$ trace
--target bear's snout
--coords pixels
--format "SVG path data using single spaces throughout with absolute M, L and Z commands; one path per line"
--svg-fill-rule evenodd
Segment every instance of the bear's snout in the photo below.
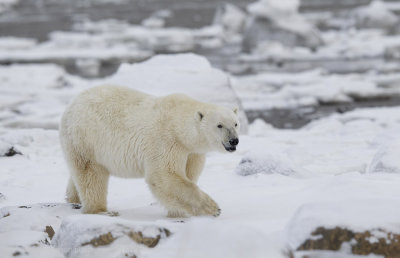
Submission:
M 223 147 L 224 146 L 226 151 L 231 152 L 237 151 L 236 150 L 236 146 L 238 145 L 239 141 L 239 139 L 235 137 L 236 138 L 233 138 L 229 139 L 229 146 L 226 142 L 226 144 L 223 143 Z
M 233 146 L 234 146 L 238 145 L 239 141 L 239 139 L 238 138 L 234 138 L 230 140 L 229 139 L 229 143 Z

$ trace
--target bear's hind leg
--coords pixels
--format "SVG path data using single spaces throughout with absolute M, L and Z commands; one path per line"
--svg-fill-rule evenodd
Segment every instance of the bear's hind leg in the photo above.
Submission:
M 81 203 L 79 198 L 78 191 L 77 191 L 74 183 L 71 177 L 70 176 L 66 192 L 66 201 L 69 203 Z
M 87 162 L 84 168 L 80 170 L 76 171 L 75 178 L 76 187 L 81 201 L 83 206 L 83 212 L 86 213 L 93 213 L 91 214 L 106 212 L 107 210 L 107 192 L 109 176 L 109 173 L 103 166 L 89 162 Z

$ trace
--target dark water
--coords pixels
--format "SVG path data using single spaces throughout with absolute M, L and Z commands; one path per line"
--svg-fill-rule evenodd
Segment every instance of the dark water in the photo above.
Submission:
M 255 119 L 260 118 L 277 128 L 295 129 L 300 128 L 306 125 L 310 122 L 316 119 L 321 118 L 334 113 L 344 113 L 359 108 L 382 107 L 400 106 L 400 97 L 389 97 L 387 98 L 363 99 L 359 99 L 351 103 L 337 103 L 325 104 L 323 103 L 318 106 L 306 107 L 301 107 L 293 109 L 281 109 L 259 110 L 247 110 L 246 114 L 250 122 L 253 122 Z
M 0 15 L 0 36 L 9 36 L 30 37 L 45 40 L 49 32 L 56 30 L 70 30 L 74 22 L 80 21 L 84 19 L 89 19 L 94 21 L 106 19 L 115 19 L 128 21 L 133 24 L 137 24 L 154 12 L 160 10 L 166 9 L 170 10 L 174 13 L 170 18 L 166 19 L 166 26 L 175 26 L 193 28 L 204 26 L 212 22 L 216 8 L 226 2 L 219 0 L 142 0 L 127 0 L 120 3 L 116 2 L 108 1 L 88 0 L 21 0 L 12 10 L 4 14 Z M 241 7 L 245 6 L 251 1 L 241 0 L 233 0 L 229 2 Z
M 96 0 L 21 0 L 12 10 L 0 15 L 0 36 L 9 36 L 30 37 L 45 40 L 49 32 L 56 30 L 70 30 L 73 23 L 85 19 L 89 19 L 95 21 L 105 19 L 115 19 L 124 20 L 134 24 L 138 24 L 152 13 L 159 10 L 168 9 L 173 12 L 173 16 L 166 20 L 168 26 L 176 26 L 194 28 L 209 25 L 212 21 L 216 8 L 228 2 L 243 8 L 248 4 L 255 1 L 247 0 L 232 0 L 228 1 L 218 0 L 135 0 L 117 1 L 114 3 L 110 0 L 106 1 Z M 303 0 L 300 8 L 302 12 L 317 11 L 331 11 L 342 10 L 369 3 L 372 0 Z

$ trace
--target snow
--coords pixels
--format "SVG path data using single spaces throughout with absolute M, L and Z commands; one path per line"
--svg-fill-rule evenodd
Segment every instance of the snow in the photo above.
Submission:
M 399 160 L 397 156 L 400 150 L 400 143 L 398 139 L 392 136 L 387 138 L 392 141 L 387 143 L 381 147 L 380 151 L 375 154 L 373 160 L 368 168 L 368 172 L 374 173 L 375 172 L 388 172 L 399 173 L 400 164 Z
M 65 216 L 80 212 L 69 204 L 48 204 L 39 204 L 23 206 L 6 207 L 0 208 L 0 253 L 2 257 L 8 257 L 17 256 L 14 254 L 26 255 L 26 257 L 64 257 L 58 249 L 51 248 L 48 244 L 51 240 L 46 232 L 44 232 L 47 226 L 51 226 L 54 230 L 58 230 L 61 220 L 61 216 Z
M 362 257 L 349 254 L 350 244 L 343 245 L 338 252 L 326 251 L 295 251 L 307 239 L 321 238 L 310 234 L 318 227 L 333 228 L 338 226 L 357 231 L 371 231 L 371 243 L 386 235 L 381 230 L 400 234 L 400 158 L 400 107 L 360 108 L 341 114 L 334 114 L 317 119 L 299 129 L 278 129 L 258 119 L 249 126 L 244 112 L 252 110 L 287 109 L 312 110 L 320 104 L 351 104 L 359 100 L 400 97 L 400 65 L 396 62 L 400 55 L 399 18 L 395 15 L 400 9 L 399 3 L 374 0 L 369 4 L 343 14 L 339 12 L 299 13 L 300 0 L 259 0 L 248 5 L 245 11 L 231 4 L 225 4 L 219 8 L 212 25 L 197 29 L 164 27 L 173 13 L 167 9 L 154 13 L 137 26 L 121 20 L 92 21 L 79 19 L 71 31 L 53 31 L 44 43 L 30 38 L 0 37 L 0 61 L 8 65 L 0 66 L 0 257 L 149 257 L 273 257 L 288 257 L 292 251 L 294 257 Z M 187 94 L 199 100 L 240 108 L 242 133 L 237 151 L 229 154 L 209 153 L 204 171 L 199 180 L 199 186 L 217 202 L 222 210 L 221 216 L 214 218 L 166 218 L 167 212 L 154 198 L 143 179 L 110 178 L 108 208 L 119 213 L 117 217 L 81 214 L 80 206 L 65 203 L 65 190 L 69 174 L 59 143 L 58 126 L 61 114 L 72 99 L 85 89 L 103 84 L 122 85 L 159 96 L 178 92 Z M 212 66 L 206 58 L 195 54 L 175 54 L 199 50 L 215 58 L 229 56 L 227 63 L 243 65 L 245 71 L 259 68 L 262 72 L 234 77 Z M 266 21 L 253 34 L 271 34 L 265 29 L 271 27 L 286 36 L 265 40 L 258 39 L 245 55 L 238 50 L 251 34 L 245 32 L 258 20 Z M 104 63 L 123 63 L 115 74 L 108 77 L 89 80 L 70 75 L 60 65 L 75 67 L 87 76 L 99 76 Z M 135 242 L 128 236 L 131 231 L 140 232 L 146 237 L 160 237 L 160 241 L 153 249 Z M 86 243 L 110 232 L 116 239 L 107 245 L 95 247 Z M 339 61 L 343 74 L 332 73 L 333 69 L 314 68 Z M 0 0 L 0 13 L 17 4 L 19 0 Z M 49 233 L 48 226 L 55 230 L 55 236 Z M 295 45 L 286 44 L 294 36 Z M 163 228 L 172 233 L 169 238 Z M 103 2 L 113 3 L 109 0 L 94 0 Z
M 246 176 L 261 173 L 271 174 L 275 173 L 288 176 L 293 176 L 299 170 L 295 164 L 279 153 L 275 153 L 276 150 L 270 152 L 261 150 L 266 147 L 263 146 L 251 151 L 245 155 L 240 163 L 235 170 L 239 175 Z
M 358 255 L 342 253 L 342 252 L 339 253 L 335 251 L 314 251 L 310 252 L 304 251 L 300 251 L 294 256 L 297 258 L 303 257 L 305 256 L 309 258 L 383 258 L 383 256 L 370 254 L 371 255 Z
M 357 230 L 369 230 L 384 228 L 392 232 L 399 232 L 397 204 L 400 200 L 400 166 L 397 155 L 399 151 L 400 107 L 360 109 L 319 119 L 298 130 L 277 129 L 259 120 L 249 126 L 249 135 L 241 135 L 237 151 L 231 154 L 209 153 L 204 171 L 199 180 L 199 186 L 217 201 L 223 211 L 219 218 L 192 218 L 179 220 L 166 218 L 167 211 L 154 199 L 143 179 L 129 179 L 111 178 L 108 199 L 109 210 L 119 212 L 120 216 L 81 215 L 78 208 L 65 203 L 64 196 L 69 173 L 61 152 L 57 129 L 60 116 L 68 102 L 81 91 L 99 84 L 121 84 L 158 95 L 176 92 L 184 92 L 202 100 L 224 103 L 239 103 L 238 96 L 243 100 L 245 109 L 251 107 L 252 100 L 247 96 L 258 91 L 268 105 L 286 107 L 307 103 L 307 95 L 314 101 L 346 101 L 353 96 L 384 96 L 397 93 L 400 78 L 397 74 L 334 75 L 318 70 L 294 74 L 266 74 L 236 78 L 240 83 L 249 83 L 247 89 L 235 83 L 236 94 L 231 88 L 230 76 L 212 67 L 206 59 L 192 54 L 179 55 L 162 55 L 140 64 L 124 64 L 115 75 L 103 79 L 87 80 L 70 75 L 56 65 L 14 65 L 0 68 L 0 197 L 0 257 L 8 257 L 18 251 L 32 257 L 60 257 L 65 253 L 70 257 L 100 256 L 117 257 L 126 253 L 149 257 L 215 257 L 220 257 L 226 254 L 232 257 L 282 257 L 282 253 L 294 248 L 318 226 L 342 226 Z M 144 230 L 146 235 L 154 236 L 158 228 L 165 228 L 172 232 L 171 237 L 163 239 L 153 248 L 137 245 L 123 234 L 125 226 L 138 230 Z M 108 246 L 73 248 L 92 237 L 111 231 L 122 236 Z M 53 239 L 43 232 L 48 225 L 57 233 Z M 273 95 L 287 87 L 298 89 L 289 94 Z M 3 156 L 12 146 L 20 153 L 10 157 Z M 290 101 L 296 96 L 303 101 Z M 321 90 L 328 85 L 331 91 Z
M 341 115 L 335 115 L 313 122 L 307 126 L 298 130 L 281 130 L 266 126 L 259 121 L 251 127 L 250 134 L 257 136 L 256 140 L 250 144 L 252 150 L 245 154 L 236 170 L 238 174 L 245 175 L 261 173 L 270 174 L 275 173 L 294 177 L 316 175 L 349 173 L 353 172 L 364 173 L 382 172 L 391 173 L 398 171 L 398 160 L 395 156 L 398 148 L 397 133 L 399 129 L 398 118 L 399 108 L 375 108 L 354 111 Z M 357 137 L 353 136 L 357 131 Z M 378 115 L 385 114 L 385 116 Z
M 222 224 L 214 220 L 206 219 L 197 219 L 189 222 L 185 228 L 178 232 L 158 247 L 159 251 L 152 257 L 159 258 L 181 258 L 188 257 L 197 258 L 208 257 L 212 258 L 225 257 L 236 258 L 247 257 L 262 258 L 266 257 L 283 258 L 285 248 L 276 248 L 281 244 L 276 242 L 272 237 L 268 237 L 260 231 L 244 225 L 229 222 Z

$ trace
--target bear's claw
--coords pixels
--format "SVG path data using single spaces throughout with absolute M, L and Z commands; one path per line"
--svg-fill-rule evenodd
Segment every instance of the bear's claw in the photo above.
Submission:
M 201 199 L 201 203 L 200 207 L 194 215 L 199 216 L 212 216 L 216 217 L 220 215 L 221 211 L 216 202 L 210 198 L 207 194 L 203 193 L 202 192 Z
M 216 217 L 220 216 L 221 212 L 221 211 L 220 207 L 215 215 L 214 213 L 214 217 Z

